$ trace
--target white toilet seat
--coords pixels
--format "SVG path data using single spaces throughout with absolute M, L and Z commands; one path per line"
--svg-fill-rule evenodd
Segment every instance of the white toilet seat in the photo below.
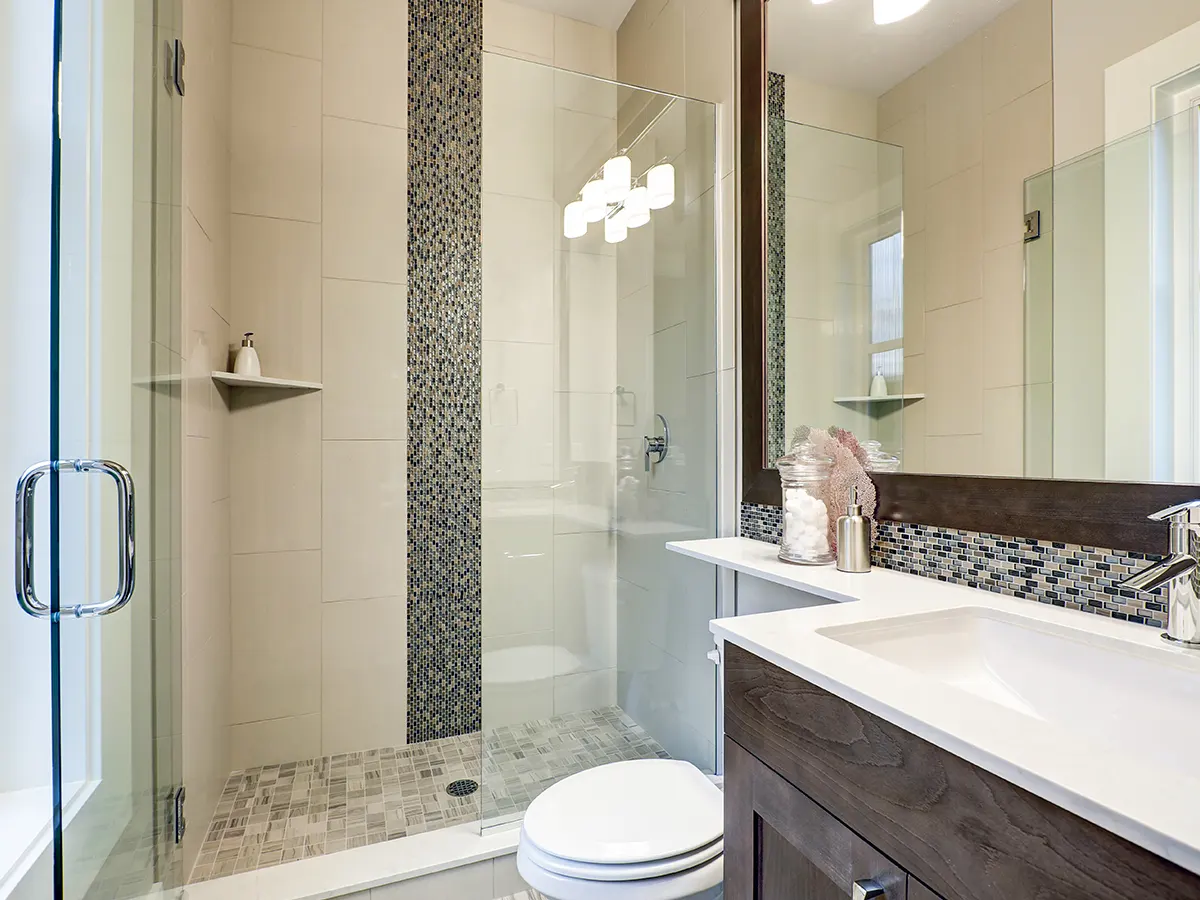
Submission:
M 654 759 L 613 763 L 572 775 L 548 789 L 532 802 L 525 816 L 517 851 L 518 870 L 529 885 L 553 900 L 687 900 L 720 896 L 723 874 L 723 794 L 697 767 L 682 761 Z
M 522 834 L 521 839 L 525 854 L 532 863 L 545 871 L 571 878 L 579 878 L 588 880 L 617 882 L 642 880 L 676 874 L 698 867 L 723 854 L 723 838 L 719 838 L 714 842 L 699 849 L 662 860 L 624 864 L 596 864 L 561 858 L 545 852 Z

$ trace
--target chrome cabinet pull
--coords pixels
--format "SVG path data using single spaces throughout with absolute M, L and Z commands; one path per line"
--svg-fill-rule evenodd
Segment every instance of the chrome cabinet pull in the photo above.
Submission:
M 877 881 L 871 880 L 860 880 L 853 883 L 852 900 L 886 900 L 886 893 L 884 889 Z
M 40 618 L 50 617 L 50 607 L 37 598 L 34 585 L 35 533 L 34 513 L 37 482 L 52 470 L 62 473 L 73 472 L 85 474 L 102 473 L 113 479 L 117 493 L 118 535 L 118 584 L 115 594 L 107 601 L 77 604 L 69 611 L 77 618 L 105 615 L 122 609 L 132 598 L 135 584 L 136 560 L 135 502 L 133 478 L 121 464 L 106 460 L 73 459 L 40 463 L 27 469 L 17 482 L 15 509 L 15 588 L 18 605 L 29 615 Z

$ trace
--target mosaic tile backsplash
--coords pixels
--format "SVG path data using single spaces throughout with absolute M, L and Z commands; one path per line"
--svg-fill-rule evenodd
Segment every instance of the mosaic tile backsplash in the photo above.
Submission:
M 1120 582 L 1158 557 L 1142 553 L 1103 549 L 1026 538 L 991 535 L 911 523 L 880 522 L 872 557 L 876 566 L 1035 601 L 1157 627 L 1165 627 L 1166 605 L 1161 592 L 1146 596 L 1118 586 Z M 752 539 L 778 542 L 782 523 L 780 508 L 742 503 L 739 534 Z
M 767 268 L 766 324 L 767 446 L 768 458 L 776 459 L 786 452 L 785 417 L 786 385 L 785 367 L 786 301 L 786 167 L 785 76 L 768 71 L 767 92 L 768 120 L 767 145 Z
M 407 616 L 407 738 L 410 744 L 478 731 L 481 726 L 481 354 L 482 266 L 481 262 L 482 0 L 410 0 L 408 28 L 408 277 Z

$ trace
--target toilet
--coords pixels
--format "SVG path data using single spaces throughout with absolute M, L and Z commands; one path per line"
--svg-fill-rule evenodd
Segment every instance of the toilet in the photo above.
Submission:
M 685 761 L 653 759 L 618 762 L 599 766 L 565 778 L 534 799 L 525 814 L 517 851 L 517 868 L 523 880 L 549 900 L 715 900 L 723 895 L 723 792 L 696 767 Z

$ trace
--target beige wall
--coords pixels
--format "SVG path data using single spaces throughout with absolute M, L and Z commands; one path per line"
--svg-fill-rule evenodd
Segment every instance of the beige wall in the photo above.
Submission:
M 785 118 L 791 122 L 804 124 L 865 138 L 876 139 L 878 132 L 878 98 L 872 95 L 816 83 L 793 74 L 785 74 Z
M 1105 144 L 1105 69 L 1200 20 L 1200 5 L 1193 0 L 1090 0 L 1054 0 L 1053 20 L 1054 36 L 1054 162 L 1064 162 Z
M 1024 325 L 1022 216 L 1024 179 L 1052 164 L 1053 104 L 1050 0 L 1024 0 L 880 98 L 878 116 L 879 138 L 905 149 L 905 391 L 927 393 L 927 400 L 907 406 L 905 413 L 905 468 L 909 471 L 1009 475 L 1021 474 L 1023 453 Z
M 562 208 L 615 147 L 618 91 L 614 86 L 549 68 L 612 79 L 616 73 L 616 34 L 611 30 L 498 0 L 484 2 L 483 160 L 483 382 L 483 727 L 491 728 L 612 705 L 616 702 L 615 577 L 611 527 L 614 489 L 612 394 L 615 382 L 616 253 L 593 226 L 589 237 L 568 242 L 561 237 Z
M 265 375 L 323 382 L 323 392 L 290 393 L 238 390 L 227 396 L 231 411 L 230 479 L 231 485 L 231 765 L 243 767 L 405 743 L 406 365 L 405 339 L 407 91 L 381 88 L 406 84 L 407 11 L 404 4 L 388 0 L 311 0 L 286 4 L 261 0 L 233 0 L 230 334 L 254 331 Z
M 229 418 L 225 400 L 210 378 L 211 370 L 225 367 L 231 314 L 229 288 L 230 230 L 228 201 L 230 113 L 229 83 L 231 10 L 229 0 L 184 0 L 183 40 L 188 49 L 188 96 L 183 104 L 182 149 L 182 290 L 184 353 L 182 698 L 183 780 L 188 789 L 188 818 L 194 823 L 185 840 L 185 866 L 190 868 L 229 770 L 230 624 L 229 546 L 230 524 Z

